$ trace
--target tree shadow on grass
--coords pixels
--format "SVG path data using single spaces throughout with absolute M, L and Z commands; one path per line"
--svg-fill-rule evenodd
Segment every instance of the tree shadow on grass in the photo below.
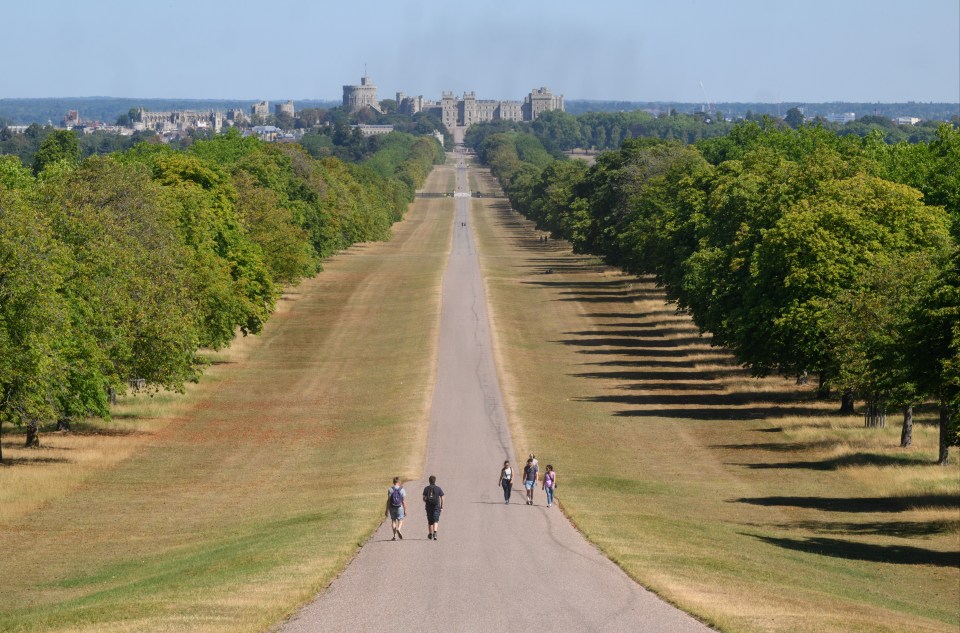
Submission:
M 607 402 L 635 405 L 691 405 L 719 407 L 764 404 L 766 408 L 774 409 L 792 406 L 790 400 L 797 400 L 801 398 L 790 392 L 732 392 L 730 393 L 689 393 L 667 394 L 660 393 L 640 394 L 625 394 L 594 396 L 581 398 L 582 401 Z M 643 390 L 647 385 L 640 384 L 632 386 L 639 390 Z
M 685 354 L 693 353 L 712 352 L 702 339 L 695 337 L 669 339 L 658 336 L 653 337 L 627 332 L 594 332 L 589 334 L 593 338 L 586 338 L 587 333 L 574 333 L 586 337 L 579 339 L 563 339 L 550 342 L 573 346 L 592 347 L 617 346 L 630 349 L 637 348 L 667 348 L 676 349 L 682 347 L 696 346 L 696 349 L 683 349 Z
M 784 527 L 811 531 L 821 533 L 837 534 L 891 536 L 906 538 L 917 538 L 952 532 L 957 530 L 960 525 L 960 519 L 953 521 L 913 521 L 867 522 L 862 523 L 848 522 L 801 521 L 788 524 Z
M 576 350 L 578 354 L 627 356 L 656 358 L 663 357 L 687 359 L 694 353 L 690 350 L 686 349 L 623 347 L 612 349 L 599 349 L 603 344 L 598 343 L 596 348 Z M 715 359 L 721 359 L 725 357 L 722 353 L 706 350 L 702 352 L 695 352 L 699 360 L 703 362 Z M 576 345 L 577 341 L 554 341 L 571 345 Z
M 746 420 L 761 420 L 767 418 L 823 415 L 822 409 L 796 406 L 769 406 L 762 407 L 716 408 L 659 408 L 644 410 L 629 410 L 619 411 L 614 414 L 619 417 L 660 418 L 685 419 L 711 421 Z
M 709 446 L 712 448 L 742 450 L 751 450 L 777 452 L 792 452 L 812 449 L 813 448 L 822 448 L 833 443 L 831 442 L 760 442 L 762 443 L 742 444 L 716 444 Z M 772 429 L 759 429 L 757 430 L 767 432 Z
M 624 360 L 620 359 L 616 360 L 582 363 L 582 366 L 591 367 L 614 367 L 637 368 L 637 372 L 649 368 L 686 368 L 693 369 L 699 365 L 694 359 L 676 358 L 664 359 Z M 711 369 L 711 372 L 730 373 L 740 373 L 739 370 L 731 369 Z M 703 375 L 703 372 L 692 372 L 698 375 Z M 602 377 L 602 374 L 595 377 Z
M 767 469 L 800 469 L 826 471 L 836 470 L 843 467 L 856 466 L 922 466 L 929 465 L 933 462 L 919 460 L 907 455 L 893 455 L 862 453 L 854 453 L 824 460 L 816 461 L 798 461 L 774 463 L 747 463 L 729 464 L 758 470 Z
M 928 565 L 944 567 L 960 567 L 960 552 L 944 552 L 902 545 L 880 545 L 854 542 L 845 540 L 817 537 L 802 539 L 779 538 L 754 535 L 747 535 L 770 544 L 783 548 L 812 554 L 852 560 L 909 565 Z
M 18 456 L 14 457 L 8 456 L 5 452 L 2 463 L 0 461 L 0 467 L 11 467 L 35 464 L 58 464 L 69 463 L 72 461 L 63 457 L 27 456 Z M 4 451 L 8 448 L 4 446 Z
M 546 287 L 567 288 L 577 288 L 593 290 L 606 287 L 615 288 L 623 288 L 624 282 L 619 280 L 601 281 L 554 281 L 522 281 L 521 285 L 533 285 Z
M 708 340 L 695 334 L 695 332 L 678 330 L 637 330 L 626 329 L 622 330 L 605 330 L 571 331 L 562 333 L 568 336 L 581 336 L 588 345 L 595 341 L 599 341 L 611 339 L 629 341 L 625 346 L 632 347 L 642 346 L 647 347 L 680 347 L 697 348 L 690 351 L 712 351 Z M 577 344 L 575 339 L 563 339 L 564 344 L 573 345 Z
M 928 494 L 920 495 L 889 497 L 808 497 L 778 496 L 734 499 L 729 502 L 769 507 L 789 507 L 804 508 L 832 512 L 859 513 L 889 513 L 923 509 L 960 509 L 960 497 L 948 494 Z

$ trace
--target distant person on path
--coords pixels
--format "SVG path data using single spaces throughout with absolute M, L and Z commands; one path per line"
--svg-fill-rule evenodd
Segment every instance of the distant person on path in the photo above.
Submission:
M 538 461 L 533 453 L 530 453 L 528 457 L 530 461 L 531 460 L 534 467 L 535 468 L 539 471 L 539 468 Z
M 401 531 L 406 512 L 405 500 L 406 492 L 399 477 L 393 478 L 393 485 L 388 491 L 386 506 L 386 514 L 391 517 L 393 533 L 393 540 L 397 540 L 398 536 L 402 541 L 403 536 Z
M 552 465 L 547 464 L 545 474 L 543 480 L 543 488 L 546 493 L 547 499 L 547 507 L 550 508 L 553 502 L 554 492 L 556 485 L 556 474 Z
M 526 493 L 526 501 L 527 505 L 533 505 L 533 497 L 535 487 L 539 479 L 538 468 L 534 463 L 534 458 L 529 458 L 524 469 L 524 486 Z
M 429 485 L 423 489 L 423 497 L 428 523 L 428 540 L 436 540 L 438 525 L 443 505 L 444 492 L 440 487 L 436 485 L 436 476 L 432 475 L 429 478 Z
M 505 501 L 505 504 L 509 504 L 512 490 L 513 471 L 510 465 L 509 461 L 505 461 L 499 477 L 498 485 L 502 487 Z

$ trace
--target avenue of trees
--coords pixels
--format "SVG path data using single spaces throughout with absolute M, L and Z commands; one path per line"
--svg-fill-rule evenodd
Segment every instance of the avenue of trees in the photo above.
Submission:
M 943 125 L 932 142 L 888 144 L 880 134 L 844 136 L 818 126 L 790 127 L 747 123 L 734 127 L 727 136 L 705 139 L 694 145 L 658 138 L 628 139 L 616 150 L 600 154 L 592 167 L 579 160 L 555 160 L 535 135 L 516 131 L 476 130 L 471 139 L 479 156 L 498 177 L 514 208 L 556 237 L 569 240 L 576 251 L 597 255 L 631 273 L 654 276 L 669 298 L 755 375 L 818 376 L 822 397 L 833 391 L 843 396 L 845 411 L 852 411 L 854 397 L 864 401 L 867 425 L 883 425 L 888 409 L 904 412 L 903 446 L 909 446 L 913 405 L 933 399 L 940 409 L 940 463 L 947 463 L 949 446 L 959 444 L 956 415 L 960 407 L 960 132 Z
M 77 137 L 70 130 L 49 133 L 27 167 L 15 156 L 0 156 L 0 420 L 27 427 L 27 445 L 36 445 L 41 424 L 55 421 L 62 425 L 87 416 L 109 417 L 111 399 L 133 380 L 149 389 L 180 390 L 202 372 L 199 349 L 227 347 L 238 330 L 245 335 L 260 332 L 284 286 L 316 274 L 322 259 L 356 242 L 389 239 L 391 225 L 400 218 L 434 163 L 443 159 L 442 149 L 433 138 L 394 133 L 379 141 L 378 150 L 362 163 L 347 163 L 334 157 L 314 159 L 298 144 L 268 144 L 233 133 L 194 143 L 187 151 L 143 142 L 123 152 L 81 159 Z

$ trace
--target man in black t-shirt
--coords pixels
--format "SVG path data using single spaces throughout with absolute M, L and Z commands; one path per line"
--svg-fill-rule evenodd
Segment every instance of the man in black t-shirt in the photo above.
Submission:
M 428 524 L 428 540 L 437 540 L 437 530 L 441 512 L 443 508 L 443 501 L 444 493 L 440 487 L 436 485 L 436 476 L 431 475 L 429 478 L 429 485 L 423 489 L 423 499 L 427 516 Z

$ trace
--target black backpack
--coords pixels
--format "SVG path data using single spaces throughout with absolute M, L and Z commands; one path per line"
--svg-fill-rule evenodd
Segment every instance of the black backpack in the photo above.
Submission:
M 425 491 L 425 503 L 428 505 L 437 505 L 439 501 L 437 490 L 437 487 L 434 485 L 429 485 Z

